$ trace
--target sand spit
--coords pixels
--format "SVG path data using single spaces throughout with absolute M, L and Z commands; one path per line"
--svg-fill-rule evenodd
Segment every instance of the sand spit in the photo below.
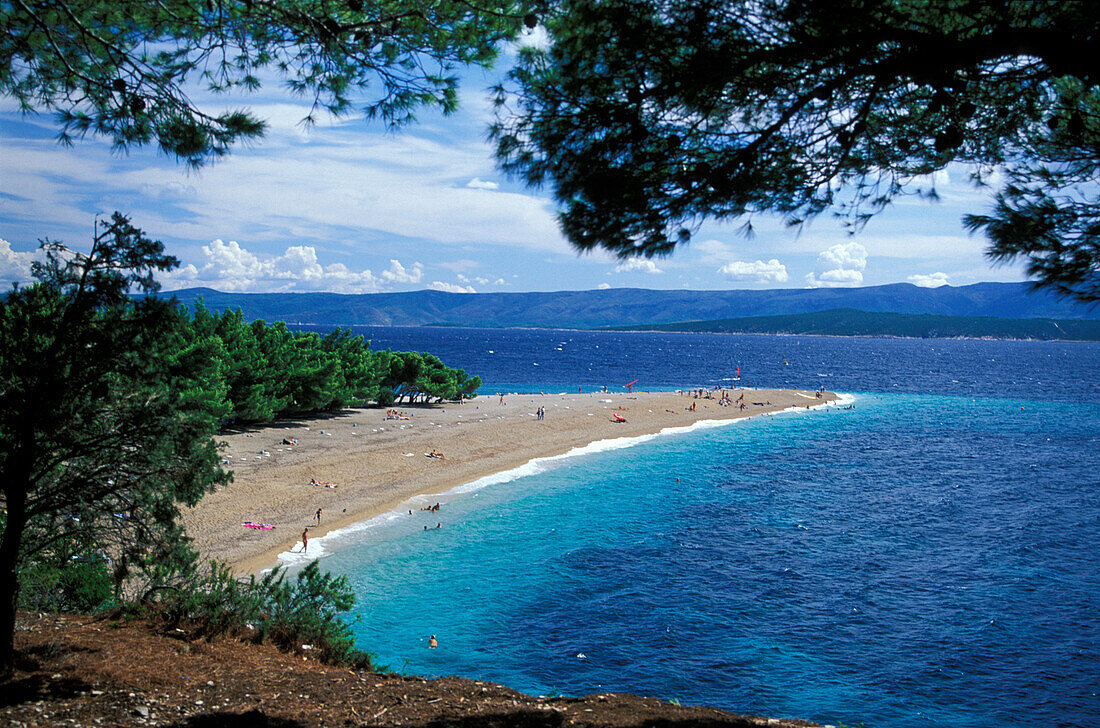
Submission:
M 596 441 L 658 433 L 666 428 L 683 427 L 705 420 L 726 420 L 836 402 L 838 395 L 826 391 L 820 399 L 814 391 L 781 389 L 738 390 L 725 390 L 736 404 L 722 407 L 718 400 L 673 393 L 558 393 L 485 395 L 461 404 L 395 406 L 406 418 L 397 418 L 378 408 L 348 410 L 323 418 L 281 422 L 224 436 L 226 466 L 235 471 L 234 483 L 205 498 L 183 515 L 187 531 L 204 557 L 229 563 L 239 575 L 274 566 L 279 554 L 299 546 L 303 529 L 309 527 L 310 539 L 397 508 L 414 496 L 437 494 L 479 478 L 523 465 L 534 458 L 556 456 Z M 241 526 L 247 521 L 275 525 L 270 531 Z M 536 417 L 540 406 L 546 412 L 543 420 Z M 745 410 L 736 402 L 743 393 Z

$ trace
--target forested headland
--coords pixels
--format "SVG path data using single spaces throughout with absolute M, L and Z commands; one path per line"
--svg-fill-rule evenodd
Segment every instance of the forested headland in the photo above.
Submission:
M 240 309 L 213 313 L 200 303 L 191 314 L 180 310 L 180 322 L 193 346 L 208 346 L 218 365 L 206 386 L 209 396 L 222 397 L 222 422 L 253 423 L 374 403 L 384 407 L 397 402 L 457 400 L 474 396 L 481 383 L 480 376 L 469 377 L 464 370 L 448 367 L 437 356 L 415 352 L 372 351 L 367 340 L 339 327 L 323 337 L 315 332 L 290 331 L 284 322 L 245 321 Z

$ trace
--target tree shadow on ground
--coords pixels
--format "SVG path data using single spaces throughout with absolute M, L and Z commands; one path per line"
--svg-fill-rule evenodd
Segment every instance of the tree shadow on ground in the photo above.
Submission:
M 277 428 L 292 429 L 308 427 L 319 421 L 328 421 L 353 414 L 360 413 L 366 417 L 384 413 L 389 408 L 408 410 L 429 411 L 459 404 L 458 402 L 437 402 L 395 403 L 387 407 L 374 404 L 363 407 L 351 407 L 329 411 L 321 411 L 286 417 L 264 422 L 229 423 L 219 428 L 218 436 L 227 436 L 239 434 L 254 434 L 267 429 Z
M 209 713 L 193 716 L 175 723 L 169 724 L 169 728 L 305 728 L 306 724 L 300 721 L 270 716 L 256 709 L 241 713 L 225 712 Z
M 0 683 L 0 708 L 42 701 L 61 700 L 74 697 L 91 689 L 90 685 L 84 681 L 70 678 L 50 679 L 40 673 L 25 678 L 7 681 Z
M 438 718 L 427 723 L 425 728 L 563 728 L 570 717 L 556 711 L 534 710 L 516 710 L 518 711 L 492 713 L 456 718 Z M 698 717 L 679 719 L 657 718 L 639 716 L 635 722 L 624 716 L 614 721 L 614 725 L 626 728 L 755 728 L 756 724 L 748 720 L 740 721 L 735 719 L 718 720 Z

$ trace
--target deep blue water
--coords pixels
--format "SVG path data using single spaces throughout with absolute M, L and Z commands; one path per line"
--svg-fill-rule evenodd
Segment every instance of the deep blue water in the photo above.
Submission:
M 877 727 L 1091 726 L 1100 723 L 1100 517 L 1097 447 L 1100 442 L 1100 344 L 1080 344 L 433 329 L 370 329 L 375 348 L 428 350 L 485 378 L 485 390 L 552 391 L 626 383 L 663 388 L 719 383 L 740 364 L 744 379 L 759 386 L 821 386 L 854 394 L 856 407 L 762 418 L 549 463 L 539 473 L 492 484 L 444 504 L 445 529 L 426 533 L 407 518 L 360 533 L 357 543 L 324 559 L 324 568 L 348 574 L 358 594 L 357 640 L 392 669 L 489 679 L 539 694 L 629 691 L 744 712 Z M 426 649 L 426 635 L 435 633 L 440 648 Z
M 897 339 L 833 337 L 599 332 L 569 330 L 487 329 L 354 326 L 350 330 L 367 338 L 375 349 L 427 351 L 439 355 L 446 364 L 480 375 L 486 384 L 482 391 L 550 391 L 604 386 L 615 388 L 638 378 L 640 388 L 671 389 L 727 383 L 740 365 L 743 383 L 765 387 L 817 387 L 823 385 L 834 391 L 934 393 L 966 396 L 1033 396 L 1048 400 L 1100 402 L 1100 343 Z

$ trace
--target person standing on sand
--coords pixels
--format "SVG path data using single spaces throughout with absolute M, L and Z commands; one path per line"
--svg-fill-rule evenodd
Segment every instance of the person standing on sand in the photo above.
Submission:
M 318 508 L 315 515 L 316 517 L 316 521 L 318 526 L 320 525 L 322 513 L 322 509 Z
M 308 527 L 303 530 L 302 537 L 303 545 L 302 552 L 306 553 L 308 546 Z

